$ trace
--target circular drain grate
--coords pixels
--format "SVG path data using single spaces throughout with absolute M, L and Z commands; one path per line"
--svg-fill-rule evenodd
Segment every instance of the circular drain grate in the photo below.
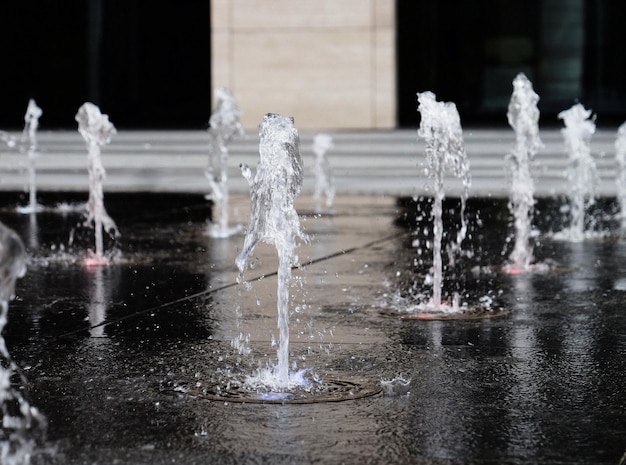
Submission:
M 333 379 L 324 381 L 311 392 L 302 389 L 298 389 L 282 392 L 265 392 L 247 391 L 237 386 L 226 389 L 222 386 L 218 385 L 207 388 L 198 388 L 191 391 L 190 395 L 197 398 L 213 401 L 244 403 L 269 404 L 303 404 L 346 401 L 373 396 L 382 392 L 381 386 L 375 383 Z
M 419 311 L 410 313 L 408 312 L 400 312 L 389 310 L 381 310 L 380 314 L 384 316 L 407 320 L 437 321 L 458 320 L 474 320 L 500 318 L 508 315 L 508 311 L 500 309 L 471 308 L 465 311 L 454 313 L 439 312 Z

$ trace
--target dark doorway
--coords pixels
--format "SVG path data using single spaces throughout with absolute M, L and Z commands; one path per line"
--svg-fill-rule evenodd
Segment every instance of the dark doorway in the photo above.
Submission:
M 158 128 L 199 127 L 206 124 L 210 115 L 210 13 L 209 2 L 205 0 L 168 1 L 132 0 L 117 1 L 95 0 L 102 3 L 102 31 L 99 94 L 93 98 L 99 98 L 113 119 L 114 114 L 119 126 Z
M 86 77 L 86 2 L 68 1 L 57 2 L 43 1 L 9 1 L 2 4 L 2 24 L 0 28 L 0 41 L 3 57 L 2 71 L 0 75 L 0 129 L 22 128 L 24 124 L 24 116 L 29 98 L 34 98 L 44 112 L 40 122 L 42 127 L 66 127 L 75 126 L 74 116 L 79 106 L 85 101 L 87 88 Z
M 416 92 L 433 91 L 439 100 L 452 101 L 457 105 L 463 124 L 507 125 L 506 114 L 514 77 L 521 72 L 527 75 L 540 97 L 541 125 L 559 125 L 563 123 L 557 117 L 558 113 L 579 101 L 598 115 L 598 122 L 607 125 L 619 124 L 626 116 L 626 55 L 620 51 L 626 39 L 626 29 L 622 26 L 626 5 L 622 0 L 530 0 L 522 2 L 511 0 L 396 0 L 397 32 L 398 121 L 401 127 L 415 127 L 418 123 Z
M 477 124 L 506 125 L 506 109 L 512 88 L 512 81 L 519 72 L 525 72 L 531 80 L 535 77 L 539 20 L 538 8 L 539 0 L 520 2 L 505 0 L 428 0 L 417 2 L 409 0 L 397 0 L 398 100 L 398 120 L 400 126 L 411 127 L 418 124 L 416 93 L 428 90 L 436 94 L 438 100 L 455 102 L 464 124 Z
M 483 64 L 482 49 L 486 32 L 480 18 L 481 2 L 469 1 L 441 0 L 414 1 L 410 0 L 397 0 L 397 39 L 398 119 L 400 127 L 412 127 L 418 124 L 416 92 L 433 91 L 439 100 L 454 101 L 462 115 L 475 112 L 481 98 L 481 68 Z
M 187 0 L 183 2 L 172 0 L 95 0 L 56 2 L 32 0 L 28 2 L 7 2 L 3 7 L 4 24 L 0 31 L 0 39 L 6 52 L 0 86 L 4 93 L 0 121 L 0 128 L 15 128 L 23 126 L 23 117 L 29 98 L 34 98 L 44 111 L 41 121 L 41 128 L 75 128 L 74 114 L 83 102 L 90 101 L 100 106 L 118 128 L 200 128 L 205 126 L 210 115 L 210 5 L 208 0 Z

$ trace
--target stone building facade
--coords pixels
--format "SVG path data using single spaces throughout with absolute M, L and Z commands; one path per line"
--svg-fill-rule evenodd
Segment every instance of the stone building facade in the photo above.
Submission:
M 242 121 L 245 128 L 255 128 L 265 113 L 272 112 L 294 117 L 299 128 L 368 129 L 396 128 L 395 0 L 211 0 L 211 73 L 212 87 L 228 87 L 238 99 L 243 114 Z

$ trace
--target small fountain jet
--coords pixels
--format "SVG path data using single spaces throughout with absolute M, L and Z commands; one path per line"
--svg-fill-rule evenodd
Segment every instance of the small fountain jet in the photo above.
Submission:
M 94 223 L 95 237 L 95 251 L 91 251 L 90 256 L 85 261 L 85 265 L 104 265 L 109 263 L 104 255 L 103 236 L 103 229 L 116 235 L 119 234 L 115 223 L 106 212 L 103 201 L 103 183 L 106 173 L 101 161 L 101 147 L 109 143 L 116 130 L 106 114 L 102 114 L 97 106 L 88 102 L 80 107 L 75 117 L 78 124 L 78 131 L 87 143 L 88 149 L 89 195 L 87 206 L 88 213 L 87 224 Z
M 216 107 L 209 120 L 209 133 L 211 137 L 209 164 L 206 171 L 206 176 L 209 180 L 211 191 L 207 197 L 215 202 L 218 222 L 214 222 L 208 232 L 211 237 L 220 238 L 229 237 L 241 231 L 241 224 L 233 227 L 228 227 L 229 214 L 228 209 L 229 205 L 228 178 L 228 163 L 229 153 L 228 144 L 233 137 L 244 135 L 244 130 L 240 123 L 240 111 L 236 100 L 228 88 L 219 88 L 215 90 Z
M 20 213 L 34 213 L 41 210 L 41 206 L 37 204 L 36 197 L 36 170 L 35 161 L 39 154 L 38 150 L 37 135 L 37 130 L 39 123 L 39 119 L 43 113 L 41 108 L 37 106 L 36 102 L 30 98 L 25 115 L 25 125 L 22 136 L 22 141 L 28 140 L 29 144 L 27 153 L 29 162 L 29 206 L 17 208 Z
M 443 271 L 442 255 L 443 221 L 444 175 L 447 170 L 462 180 L 461 208 L 461 226 L 457 233 L 456 241 L 448 248 L 450 255 L 459 250 L 467 232 L 467 222 L 465 216 L 465 204 L 469 195 L 470 179 L 469 164 L 463 142 L 463 137 L 459 114 L 453 102 L 438 102 L 432 92 L 417 93 L 419 105 L 418 110 L 421 114 L 421 121 L 418 135 L 425 140 L 428 165 L 427 173 L 433 180 L 434 197 L 432 211 L 434 233 L 433 246 L 433 267 L 431 279 L 433 292 L 432 297 L 426 307 L 427 312 L 460 312 L 458 296 L 453 299 L 452 305 L 445 305 L 442 301 Z
M 618 167 L 618 175 L 616 180 L 619 205 L 620 205 L 620 227 L 622 235 L 626 234 L 626 121 L 618 128 L 616 142 L 615 140 L 616 160 Z
M 239 280 L 243 280 L 243 274 L 248 267 L 249 258 L 256 246 L 261 242 L 272 244 L 276 247 L 279 259 L 277 301 L 278 317 L 278 325 L 280 337 L 277 353 L 278 362 L 274 372 L 275 386 L 282 390 L 290 385 L 289 366 L 289 289 L 292 267 L 298 264 L 298 258 L 295 252 L 297 236 L 306 241 L 306 237 L 302 231 L 298 215 L 294 207 L 294 201 L 301 190 L 303 179 L 303 167 L 299 149 L 299 138 L 293 119 L 274 114 L 268 113 L 259 127 L 260 141 L 259 151 L 260 158 L 255 175 L 247 165 L 241 165 L 242 173 L 250 185 L 251 195 L 251 212 L 249 225 L 242 251 L 235 260 L 240 273 Z
M 570 108 L 559 113 L 558 117 L 564 121 L 565 126 L 562 130 L 569 157 L 569 167 L 567 173 L 569 185 L 570 228 L 554 236 L 557 238 L 577 242 L 583 241 L 585 237 L 585 215 L 587 208 L 595 203 L 595 196 L 598 179 L 596 164 L 591 154 L 590 145 L 591 137 L 595 132 L 596 126 L 591 115 L 591 110 L 587 110 L 580 104 L 575 104 Z
M 511 187 L 509 203 L 509 208 L 514 218 L 515 236 L 514 246 L 509 258 L 509 264 L 505 267 L 505 271 L 510 274 L 523 273 L 530 269 L 533 258 L 533 248 L 530 240 L 531 236 L 533 211 L 535 202 L 534 197 L 534 182 L 531 171 L 531 166 L 535 155 L 543 145 L 539 137 L 538 123 L 540 114 L 537 105 L 540 97 L 534 92 L 532 84 L 524 74 L 520 72 L 513 81 L 513 91 L 508 108 L 507 117 L 509 124 L 515 132 L 516 138 L 516 145 L 508 157 L 511 179 Z
M 314 193 L 315 207 L 317 212 L 322 212 L 322 197 L 325 196 L 325 205 L 328 209 L 332 206 L 335 195 L 335 188 L 327 153 L 334 146 L 331 135 L 321 133 L 314 136 L 312 149 L 315 155 L 315 186 Z

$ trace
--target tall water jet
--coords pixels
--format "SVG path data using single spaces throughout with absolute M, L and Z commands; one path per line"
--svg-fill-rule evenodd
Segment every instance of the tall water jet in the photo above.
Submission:
M 215 91 L 216 107 L 210 117 L 208 130 L 210 135 L 209 162 L 206 172 L 206 176 L 209 181 L 211 191 L 207 198 L 213 200 L 216 208 L 215 212 L 218 220 L 209 229 L 210 237 L 222 238 L 229 237 L 241 231 L 241 224 L 233 227 L 228 227 L 229 217 L 228 165 L 229 153 L 228 144 L 233 137 L 244 135 L 244 130 L 240 123 L 241 113 L 235 98 L 228 88 L 217 88 Z
M 10 465 L 28 465 L 39 442 L 44 441 L 45 429 L 45 420 L 35 407 L 31 406 L 18 390 L 12 384 L 20 374 L 17 366 L 8 352 L 2 333 L 8 319 L 8 301 L 14 297 L 16 280 L 26 273 L 26 256 L 24 246 L 21 240 L 15 232 L 4 225 L 0 222 L 0 409 L 0 463 Z M 25 379 L 19 380 L 25 385 Z
M 540 114 L 537 105 L 540 97 L 534 92 L 531 82 L 522 72 L 515 77 L 513 84 L 513 91 L 508 108 L 507 117 L 509 125 L 513 128 L 516 136 L 516 144 L 511 153 L 507 156 L 511 179 L 511 186 L 510 197 L 508 206 L 514 218 L 515 236 L 513 249 L 509 257 L 509 263 L 505 268 L 508 273 L 518 273 L 528 271 L 533 260 L 533 247 L 530 240 L 534 205 L 534 182 L 531 172 L 531 165 L 537 152 L 543 145 L 540 139 L 538 124 Z
M 457 233 L 456 239 L 448 248 L 451 262 L 454 262 L 454 254 L 459 250 L 467 232 L 467 221 L 465 215 L 465 209 L 466 201 L 469 195 L 470 180 L 469 163 L 464 147 L 462 130 L 459 114 L 454 103 L 450 102 L 438 102 L 432 92 L 417 93 L 419 103 L 418 110 L 422 116 L 418 135 L 426 141 L 427 174 L 433 181 L 433 204 L 432 208 L 433 230 L 433 265 L 432 274 L 429 278 L 432 282 L 432 297 L 426 306 L 426 311 L 443 312 L 456 312 L 460 311 L 458 295 L 455 295 L 451 305 L 444 305 L 442 301 L 443 273 L 442 249 L 443 231 L 443 201 L 445 197 L 444 186 L 444 175 L 447 170 L 462 181 L 461 202 L 461 225 Z
M 596 165 L 590 151 L 590 141 L 596 127 L 591 115 L 591 110 L 587 110 L 580 104 L 575 104 L 570 108 L 559 113 L 558 117 L 564 121 L 565 127 L 561 131 L 563 135 L 569 156 L 569 165 L 567 173 L 569 188 L 570 228 L 556 235 L 556 238 L 577 242 L 583 241 L 585 234 L 585 212 L 588 207 L 594 204 L 596 187 L 598 180 Z
M 37 205 L 36 196 L 36 158 L 39 156 L 37 138 L 37 130 L 39 123 L 39 119 L 42 114 L 42 109 L 36 103 L 34 99 L 30 99 L 27 108 L 25 115 L 25 125 L 22 136 L 22 141 L 28 140 L 28 151 L 27 151 L 29 163 L 29 206 L 17 209 L 22 213 L 34 213 L 42 208 Z
M 325 204 L 326 208 L 332 207 L 335 194 L 335 187 L 330 165 L 327 155 L 328 150 L 334 147 L 333 141 L 331 135 L 320 133 L 315 135 L 312 148 L 315 158 L 315 163 L 314 167 L 315 179 L 314 197 L 316 212 L 322 212 L 322 197 L 325 196 Z
M 289 368 L 289 289 L 292 267 L 298 265 L 298 258 L 295 252 L 297 238 L 308 240 L 301 229 L 299 217 L 294 207 L 294 201 L 301 190 L 303 179 L 303 167 L 299 149 L 299 137 L 292 118 L 284 117 L 277 114 L 267 113 L 259 127 L 260 142 L 259 149 L 260 159 L 255 173 L 246 165 L 241 166 L 242 174 L 250 185 L 251 197 L 251 209 L 250 220 L 242 251 L 236 259 L 240 283 L 249 264 L 249 258 L 257 244 L 261 242 L 272 244 L 276 247 L 279 261 L 278 274 L 277 301 L 279 338 L 277 353 L 277 364 L 267 378 L 273 389 L 282 390 L 291 386 L 294 377 L 290 377 Z
M 618 167 L 618 173 L 616 181 L 617 187 L 617 195 L 620 208 L 620 227 L 622 235 L 626 233 L 626 121 L 618 129 L 615 143 L 616 155 L 616 160 Z
M 94 223 L 95 241 L 95 251 L 90 251 L 90 255 L 84 263 L 88 265 L 101 265 L 108 264 L 108 259 L 104 256 L 103 235 L 103 229 L 114 234 L 119 234 L 115 223 L 106 212 L 103 200 L 103 183 L 106 173 L 101 160 L 101 147 L 109 143 L 116 130 L 106 114 L 102 114 L 97 106 L 88 102 L 80 107 L 75 117 L 78 124 L 78 131 L 87 143 L 88 151 L 89 195 L 87 206 L 88 213 L 87 224 Z

